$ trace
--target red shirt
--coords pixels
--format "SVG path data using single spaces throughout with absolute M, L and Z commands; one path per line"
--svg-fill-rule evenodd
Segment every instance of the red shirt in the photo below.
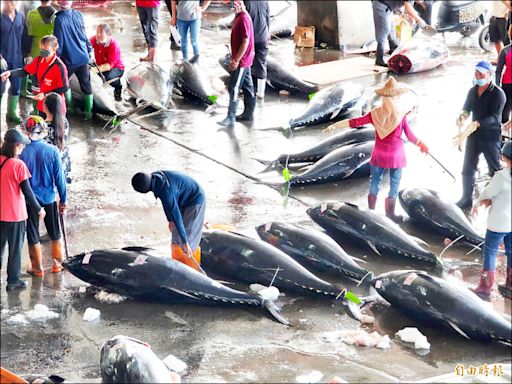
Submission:
M 137 7 L 150 8 L 154 8 L 159 6 L 160 4 L 160 0 L 136 0 L 136 5 Z
M 27 212 L 25 198 L 21 190 L 20 183 L 30 178 L 32 176 L 24 162 L 16 158 L 9 158 L 4 164 L 0 171 L 0 221 L 7 222 L 19 222 L 27 219 Z M 6 156 L 0 155 L 0 165 L 6 160 Z
M 231 40 L 231 50 L 233 57 L 236 55 L 241 45 L 244 38 L 249 38 L 249 44 L 245 53 L 241 59 L 239 65 L 240 68 L 248 68 L 252 66 L 255 53 L 254 52 L 254 37 L 252 20 L 249 14 L 245 10 L 236 15 L 232 25 Z
M 507 54 L 505 61 L 506 59 L 505 69 L 502 80 L 502 84 L 512 84 L 512 49 L 510 49 Z
M 32 75 L 36 74 L 37 76 L 40 92 L 46 94 L 51 92 L 55 92 L 62 95 L 64 106 L 65 104 L 64 94 L 69 88 L 69 83 L 67 69 L 65 65 L 60 58 L 55 55 L 50 61 L 46 62 L 46 60 L 39 56 L 35 58 L 32 62 L 24 67 L 25 71 Z M 43 104 L 45 100 L 39 100 L 37 104 L 37 108 L 39 111 L 44 112 Z
M 108 42 L 104 44 L 98 43 L 94 35 L 90 40 L 92 46 L 94 50 L 95 60 L 98 65 L 106 64 L 110 65 L 111 69 L 117 68 L 123 70 L 125 68 L 121 58 L 121 52 L 120 47 L 118 43 L 114 38 L 110 37 Z

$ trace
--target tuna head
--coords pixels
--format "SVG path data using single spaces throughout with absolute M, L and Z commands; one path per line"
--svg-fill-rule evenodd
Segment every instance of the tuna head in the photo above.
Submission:
M 170 372 L 166 365 L 159 359 L 148 344 L 133 338 L 118 335 L 104 342 L 101 349 L 100 366 L 102 378 L 103 382 L 112 383 L 166 383 L 179 382 L 179 376 L 175 373 Z

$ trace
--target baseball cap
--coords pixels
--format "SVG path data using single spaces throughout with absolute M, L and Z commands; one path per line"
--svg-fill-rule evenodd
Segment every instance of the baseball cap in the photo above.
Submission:
M 491 64 L 487 61 L 481 61 L 476 65 L 475 69 L 484 74 L 488 72 L 493 71 L 493 68 Z

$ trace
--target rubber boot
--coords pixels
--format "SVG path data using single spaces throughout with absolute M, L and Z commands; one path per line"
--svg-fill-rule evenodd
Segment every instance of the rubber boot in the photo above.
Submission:
M 63 251 L 62 244 L 61 240 L 51 240 L 50 244 L 51 250 L 51 255 L 53 260 L 52 273 L 58 273 L 62 271 Z
M 369 209 L 374 210 L 375 210 L 377 199 L 377 195 L 369 194 L 368 195 L 368 205 Z
M 256 99 L 255 97 L 247 99 L 248 98 L 244 99 L 244 112 L 240 115 L 236 116 L 236 120 L 239 121 L 253 121 L 254 117 L 254 112 L 256 105 Z
M 266 79 L 263 79 L 257 78 L 257 90 L 256 95 L 258 99 L 264 99 L 266 84 Z
M 395 213 L 396 199 L 394 199 L 387 197 L 385 200 L 385 210 L 386 216 L 396 223 L 400 223 L 403 221 L 403 217 L 399 215 L 395 215 Z
M 17 112 L 19 100 L 19 96 L 15 96 L 9 95 L 8 97 L 7 112 L 6 119 L 11 122 L 18 124 L 20 124 L 22 121 Z
M 511 267 L 507 267 L 506 274 L 506 281 L 504 285 L 499 283 L 498 288 L 499 292 L 505 297 L 510 299 L 512 296 L 512 269 Z
M 31 262 L 31 270 L 27 271 L 28 274 L 38 277 L 43 277 L 44 273 L 42 265 L 42 252 L 40 243 L 33 245 L 29 245 L 29 254 Z
M 376 58 L 375 65 L 379 66 L 386 67 L 388 66 L 384 60 L 384 52 L 383 48 L 379 47 L 378 46 L 376 54 Z
M 148 59 L 147 61 L 151 63 L 155 63 L 156 53 L 156 48 L 152 47 L 154 48 L 149 48 Z
M 230 101 L 228 109 L 228 112 L 227 117 L 223 120 L 216 123 L 218 124 L 225 127 L 233 127 L 236 121 L 236 113 L 238 105 L 238 101 Z
M 91 120 L 93 116 L 92 107 L 93 109 L 93 101 L 94 101 L 92 93 L 84 96 L 84 110 L 85 120 Z
M 471 208 L 473 203 L 473 199 L 472 199 L 475 181 L 474 182 L 474 177 L 468 176 L 462 176 L 463 191 L 461 199 L 455 204 L 460 207 L 459 208 L 463 209 L 467 209 Z
M 479 285 L 475 288 L 471 290 L 478 295 L 488 297 L 486 296 L 490 296 L 492 288 L 494 284 L 495 278 L 495 273 L 494 271 L 490 271 L 482 270 Z
M 76 111 L 73 105 L 72 93 L 71 89 L 68 89 L 65 93 L 66 109 L 68 113 L 72 113 L 72 114 L 76 113 Z
M 199 269 L 196 265 L 183 251 L 180 245 L 175 244 L 171 244 L 172 253 L 172 257 L 173 259 L 182 263 L 194 269 L 199 271 Z M 193 251 L 193 256 L 199 265 L 200 263 L 200 247 L 197 248 L 197 249 Z

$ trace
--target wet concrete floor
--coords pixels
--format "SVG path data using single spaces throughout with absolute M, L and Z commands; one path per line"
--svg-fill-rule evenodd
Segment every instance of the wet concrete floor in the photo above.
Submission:
M 107 304 L 97 301 L 91 293 L 78 293 L 83 282 L 66 272 L 54 276 L 49 270 L 43 279 L 27 277 L 29 288 L 21 292 L 1 293 L 1 365 L 19 373 L 59 374 L 71 381 L 99 382 L 99 350 L 103 341 L 119 333 L 149 342 L 160 358 L 172 353 L 190 365 L 184 380 L 191 382 L 294 382 L 298 375 L 318 370 L 327 378 L 334 374 L 352 382 L 383 382 L 412 381 L 453 371 L 458 364 L 479 366 L 485 363 L 510 363 L 510 347 L 468 341 L 451 331 L 417 324 L 389 306 L 379 305 L 371 308 L 377 323 L 364 329 L 390 335 L 393 340 L 391 350 L 380 350 L 346 345 L 329 337 L 330 332 L 361 327 L 359 323 L 349 318 L 338 304 L 309 298 L 284 297 L 282 313 L 296 326 L 286 327 L 272 321 L 261 311 L 126 301 L 119 304 Z M 150 195 L 137 194 L 131 187 L 130 179 L 135 172 L 174 169 L 190 174 L 201 183 L 207 194 L 207 217 L 210 223 L 229 224 L 251 235 L 255 226 L 270 221 L 286 221 L 314 228 L 305 208 L 329 200 L 350 201 L 365 206 L 368 179 L 357 179 L 328 185 L 293 189 L 287 197 L 256 179 L 280 180 L 277 174 L 258 175 L 263 166 L 251 158 L 272 159 L 281 153 L 305 148 L 325 137 L 319 125 L 286 139 L 280 132 L 261 130 L 281 125 L 303 109 L 307 101 L 292 97 L 282 97 L 269 89 L 264 105 L 257 108 L 253 127 L 238 124 L 229 132 L 219 130 L 216 121 L 222 119 L 225 110 L 214 116 L 206 115 L 202 109 L 179 100 L 175 101 L 178 111 L 164 118 L 139 119 L 140 126 L 127 121 L 111 135 L 101 129 L 103 121 L 84 122 L 80 116 L 70 116 L 72 130 L 70 144 L 74 181 L 69 187 L 69 208 L 66 220 L 70 253 L 75 254 L 88 250 L 138 245 L 157 247 L 168 256 L 170 239 L 161 205 Z M 471 84 L 474 63 L 484 58 L 494 58 L 478 49 L 475 38 L 462 42 L 456 34 L 446 37 L 451 54 L 448 64 L 433 71 L 399 78 L 419 93 L 420 107 L 412 128 L 430 147 L 432 152 L 457 176 L 460 172 L 463 154 L 452 147 L 451 140 L 456 131 L 454 122 Z M 113 26 L 114 36 L 121 42 L 126 68 L 132 68 L 144 54 L 142 34 L 135 9 L 127 2 L 117 2 L 108 9 L 84 10 L 88 34 L 93 35 L 96 23 L 107 22 Z M 460 181 L 455 182 L 430 159 L 411 146 L 407 146 L 408 165 L 403 172 L 402 187 L 429 187 L 454 200 L 460 195 Z M 216 19 L 225 15 L 213 7 L 204 20 L 201 32 L 201 61 L 217 85 L 225 74 L 216 61 L 226 53 L 230 32 L 213 27 Z M 340 55 L 333 51 L 294 50 L 291 38 L 272 41 L 270 54 L 281 59 L 284 65 L 330 60 Z M 341 242 L 348 252 L 369 262 L 367 267 L 378 273 L 395 269 L 424 267 L 410 262 L 376 256 L 371 250 Z M 431 352 L 422 356 L 393 337 L 395 332 L 406 326 L 417 326 L 431 342 Z M 162 7 L 158 63 L 168 71 L 182 54 L 168 49 L 168 12 Z M 27 311 L 39 302 L 59 314 L 58 319 L 21 325 L 8 322 L 13 315 Z M 405 229 L 428 242 L 437 254 L 441 252 L 443 239 L 405 223 Z M 458 245 L 447 252 L 446 257 L 481 261 L 480 251 L 465 256 L 469 248 Z M 86 323 L 81 319 L 88 306 L 101 310 L 100 322 Z M 510 301 L 505 301 L 496 291 L 492 303 L 499 311 L 510 314 Z M 386 80 L 385 74 L 355 79 L 367 88 Z M 342 278 L 324 277 L 362 294 L 368 293 Z M 464 270 L 464 280 L 474 284 L 478 277 L 478 268 Z M 486 218 L 483 211 L 474 224 L 483 234 Z M 126 95 L 119 108 L 127 110 L 134 106 Z M 45 267 L 51 267 L 47 242 L 44 246 Z M 504 260 L 500 257 L 499 280 L 503 278 Z M 5 104 L 2 108 L 2 131 L 5 127 Z M 376 209 L 384 211 L 382 198 Z M 25 250 L 23 266 L 29 261 Z M 383 194 L 389 185 L 384 182 Z

